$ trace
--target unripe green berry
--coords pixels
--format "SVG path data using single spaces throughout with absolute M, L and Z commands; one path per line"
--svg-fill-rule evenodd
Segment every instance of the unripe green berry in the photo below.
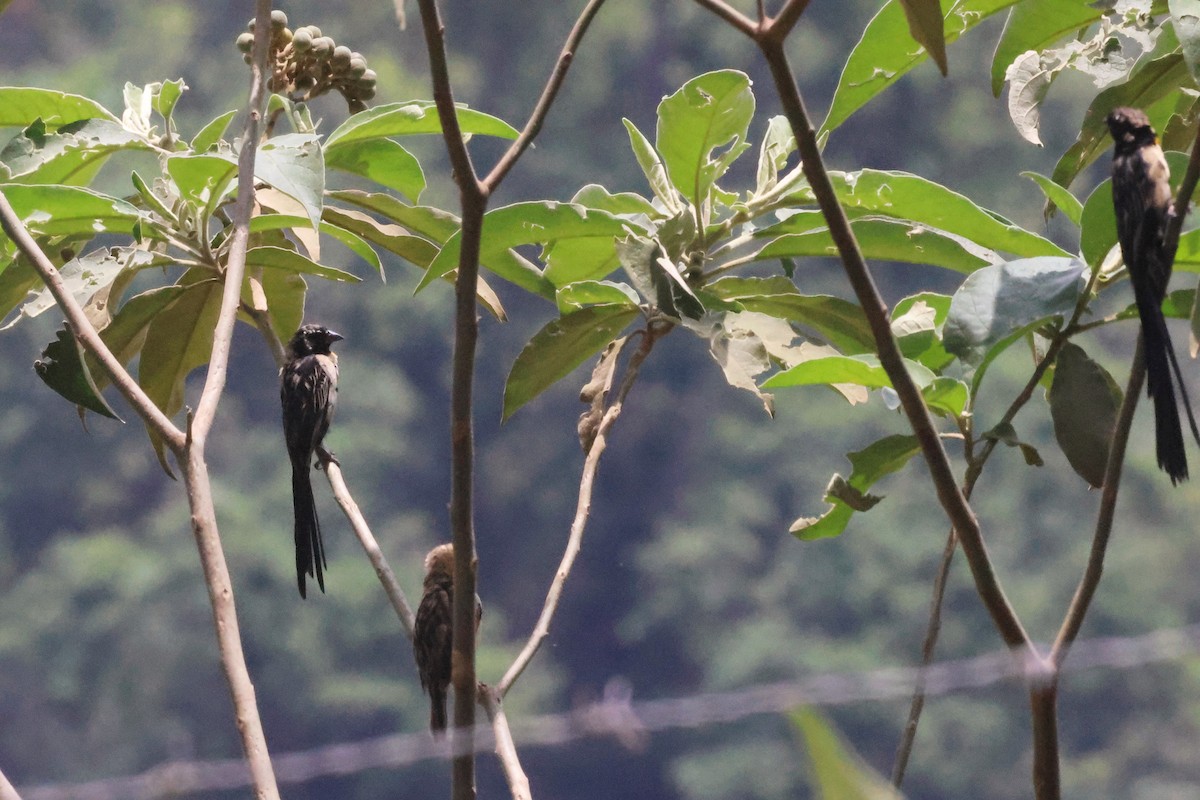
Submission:
M 276 9 L 271 12 L 271 23 L 273 31 L 280 31 L 286 27 L 288 23 L 288 19 L 286 13 L 280 9 Z
M 310 34 L 314 40 L 322 37 L 322 31 L 318 26 L 314 25 L 309 25 L 308 28 Z
M 334 50 L 335 44 L 332 38 L 323 36 L 313 40 L 313 50 L 319 57 L 328 58 Z
M 331 57 L 331 62 L 334 66 L 341 67 L 348 66 L 351 60 L 352 52 L 349 48 L 343 45 L 339 45 L 334 48 Z
M 373 99 L 376 94 L 376 90 L 374 86 L 363 86 L 360 82 L 359 87 L 358 96 L 361 100 L 365 101 Z
M 254 33 L 244 32 L 237 37 L 236 43 L 238 50 L 244 53 L 249 53 L 253 50 L 254 38 Z
M 300 28 L 293 34 L 292 43 L 293 49 L 297 52 L 304 52 L 312 48 L 313 40 L 310 32 L 305 28 Z
M 347 69 L 347 74 L 352 80 L 356 80 L 364 76 L 367 69 L 367 65 L 365 60 L 361 58 L 354 58 L 352 57 Z

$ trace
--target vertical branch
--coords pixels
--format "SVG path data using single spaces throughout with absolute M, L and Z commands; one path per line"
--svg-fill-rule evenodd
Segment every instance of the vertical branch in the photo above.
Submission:
M 420 0 L 419 5 L 430 63 L 434 97 L 443 131 L 443 135 L 460 193 L 462 213 L 461 250 L 455 286 L 455 340 L 453 354 L 451 402 L 451 485 L 450 518 L 455 557 L 452 650 L 452 683 L 454 687 L 452 794 L 453 800 L 472 800 L 475 796 L 474 759 L 474 725 L 477 694 L 475 670 L 475 609 L 477 561 L 473 522 L 473 381 L 478 329 L 476 306 L 479 252 L 488 193 L 478 180 L 457 120 L 444 43 L 444 29 L 435 0 Z
M 225 384 L 233 330 L 240 301 L 248 243 L 249 225 L 255 201 L 254 172 L 260 125 L 265 108 L 266 69 L 270 40 L 271 1 L 257 0 L 255 41 L 251 66 L 251 83 L 247 106 L 247 116 L 238 163 L 238 194 L 233 213 L 233 230 L 225 270 L 222 302 L 214 332 L 213 342 L 205 383 L 189 433 L 203 444 L 212 423 Z
M 235 211 L 232 250 L 226 265 L 224 290 L 207 375 L 195 418 L 189 414 L 187 439 L 182 466 L 191 514 L 191 525 L 198 548 L 213 615 L 221 663 L 232 694 L 237 725 L 252 778 L 255 799 L 270 800 L 280 797 L 242 645 L 232 586 L 220 539 L 205 452 L 206 441 L 224 388 L 230 346 L 243 279 L 249 222 L 254 202 L 253 175 L 259 123 L 264 105 L 265 73 L 271 27 L 271 0 L 257 0 L 254 51 L 245 132 L 239 164 L 239 194 Z

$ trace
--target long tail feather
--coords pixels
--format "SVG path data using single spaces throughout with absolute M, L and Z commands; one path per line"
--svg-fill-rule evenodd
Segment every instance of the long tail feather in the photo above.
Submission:
M 293 464 L 292 483 L 295 525 L 294 533 L 298 587 L 302 598 L 306 597 L 306 575 L 315 577 L 321 591 L 324 592 L 323 572 L 326 565 L 320 526 L 316 510 L 308 465 Z

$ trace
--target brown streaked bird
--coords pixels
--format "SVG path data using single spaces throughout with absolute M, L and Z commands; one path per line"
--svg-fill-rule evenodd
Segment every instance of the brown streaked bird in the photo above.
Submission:
M 330 350 L 331 345 L 345 337 L 321 325 L 307 324 L 297 330 L 286 347 L 284 367 L 281 371 L 281 397 L 284 434 L 292 469 L 292 485 L 294 516 L 294 535 L 298 586 L 301 597 L 306 597 L 306 576 L 314 577 L 323 593 L 326 563 L 320 527 L 311 484 L 310 467 L 316 453 L 326 460 L 335 460 L 322 444 L 331 424 L 337 404 L 338 382 L 337 357 Z
M 455 554 L 453 544 L 442 544 L 432 549 L 425 558 L 424 567 L 423 595 L 415 617 L 413 637 L 413 649 L 422 687 L 430 696 L 430 729 L 436 735 L 442 734 L 447 726 L 447 695 L 452 676 L 452 643 Z M 482 614 L 481 600 L 476 596 L 475 628 L 478 632 Z
M 1113 199 L 1122 256 L 1129 273 L 1141 322 L 1148 395 L 1154 402 L 1157 462 L 1175 484 L 1188 478 L 1188 465 L 1175 391 L 1177 385 L 1194 438 L 1200 444 L 1200 436 L 1162 310 L 1173 264 L 1174 252 L 1166 246 L 1166 228 L 1174 214 L 1167 162 L 1146 113 L 1138 109 L 1123 107 L 1110 111 L 1106 123 L 1115 142 L 1112 175 Z

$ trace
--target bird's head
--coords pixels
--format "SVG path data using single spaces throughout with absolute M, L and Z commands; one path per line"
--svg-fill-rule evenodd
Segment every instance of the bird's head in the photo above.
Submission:
M 1119 149 L 1123 147 L 1130 149 L 1156 143 L 1156 134 L 1146 114 L 1139 109 L 1127 107 L 1119 107 L 1112 110 L 1108 115 L 1106 121 L 1111 134 Z
M 329 354 L 331 345 L 338 341 L 343 340 L 343 336 L 320 324 L 306 324 L 298 329 L 287 345 L 288 354 L 290 358 L 297 358 L 317 354 Z
M 443 544 L 434 548 L 426 555 L 424 564 L 427 584 L 432 578 L 436 582 L 452 580 L 454 572 L 454 549 L 452 544 Z

